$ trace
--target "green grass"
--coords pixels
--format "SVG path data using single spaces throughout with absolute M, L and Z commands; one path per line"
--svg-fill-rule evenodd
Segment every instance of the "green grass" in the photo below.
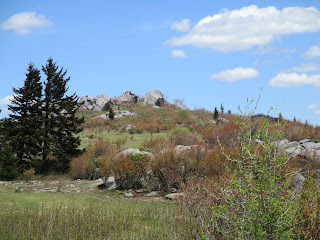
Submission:
M 72 183 L 82 191 L 78 193 L 51 192 L 35 193 L 30 191 L 29 184 L 22 182 L 16 185 L 12 183 L 5 185 L 0 185 L 0 239 L 187 239 L 182 236 L 184 225 L 180 223 L 179 216 L 179 208 L 175 203 L 158 198 L 152 199 L 141 198 L 125 199 L 122 192 L 104 190 L 100 190 L 96 187 L 92 187 L 93 181 L 73 181 Z M 16 191 L 17 185 L 23 191 Z M 70 184 L 64 181 L 63 185 Z
M 105 140 L 107 139 L 111 141 L 115 141 L 116 139 L 127 138 L 127 141 L 123 147 L 123 149 L 134 148 L 139 148 L 144 141 L 149 139 L 153 137 L 153 138 L 158 137 L 166 137 L 168 133 L 153 133 L 151 136 L 151 133 L 133 134 L 125 133 L 121 133 L 118 131 L 110 130 L 112 131 L 102 130 L 104 131 L 88 130 L 84 130 L 80 135 L 81 144 L 79 148 L 82 149 L 88 146 L 88 144 L 93 143 L 99 138 L 97 137 L 101 137 Z

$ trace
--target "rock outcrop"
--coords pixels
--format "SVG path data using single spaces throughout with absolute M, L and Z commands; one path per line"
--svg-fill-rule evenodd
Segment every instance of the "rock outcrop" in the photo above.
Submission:
M 159 90 L 152 90 L 139 99 L 139 103 L 143 105 L 161 106 L 165 105 L 167 103 L 162 92 Z
M 82 106 L 88 110 L 94 110 L 101 111 L 107 102 L 111 100 L 111 98 L 102 94 L 96 97 L 97 98 L 90 96 L 83 96 L 81 97 L 79 102 L 84 104 Z
M 119 96 L 112 98 L 108 97 L 103 94 L 100 95 L 96 97 L 88 96 L 82 96 L 80 99 L 80 103 L 83 103 L 83 107 L 88 110 L 94 110 L 101 111 L 105 105 L 106 103 L 110 101 L 113 105 L 115 104 L 132 103 L 139 103 L 142 105 L 150 105 L 154 107 L 159 107 L 164 105 L 168 103 L 167 102 L 164 98 L 164 96 L 162 92 L 158 90 L 153 90 L 143 96 L 143 97 L 139 98 L 137 94 L 130 92 L 132 91 L 127 91 L 122 94 Z M 178 108 L 183 109 L 185 108 L 182 105 Z
M 125 92 L 119 96 L 118 96 L 114 98 L 113 97 L 113 102 L 122 103 L 137 103 L 138 101 L 138 95 L 134 93 L 131 92 L 131 91 L 127 91 Z
M 285 139 L 282 140 L 277 142 L 276 141 L 277 146 L 282 149 L 288 154 L 292 155 L 293 156 L 301 155 L 303 156 L 309 153 L 314 153 L 318 156 L 320 157 L 320 143 L 316 143 L 311 141 L 310 139 L 306 139 L 299 141 L 300 142 L 294 141 L 290 142 L 289 140 Z

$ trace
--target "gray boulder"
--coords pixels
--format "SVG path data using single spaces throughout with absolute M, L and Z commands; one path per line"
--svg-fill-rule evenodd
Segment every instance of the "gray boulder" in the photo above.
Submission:
M 138 149 L 129 148 L 129 149 L 124 150 L 119 153 L 115 156 L 115 159 L 117 159 L 121 156 L 119 155 L 126 155 L 124 156 L 131 155 L 141 154 L 146 155 L 151 157 L 155 156 L 152 153 L 144 151 L 141 151 Z
M 166 198 L 170 200 L 178 199 L 179 198 L 184 196 L 184 194 L 182 193 L 170 193 L 172 194 L 165 195 L 165 199 Z
M 111 100 L 112 99 L 108 97 L 103 94 L 100 95 L 96 97 L 97 98 L 90 96 L 83 96 L 81 97 L 79 102 L 83 104 L 82 108 L 83 107 L 88 110 L 94 110 L 101 111 L 107 102 Z
M 142 105 L 149 105 L 162 106 L 166 104 L 166 99 L 165 101 L 163 93 L 159 90 L 152 90 L 139 99 L 139 103 Z
M 301 188 L 306 179 L 301 173 L 298 173 L 294 175 L 293 180 L 294 189 L 297 191 L 299 191 Z
M 125 92 L 119 96 L 118 96 L 113 99 L 114 102 L 123 103 L 137 103 L 138 101 L 138 95 L 135 95 L 137 94 L 130 92 L 132 91 L 127 91 Z

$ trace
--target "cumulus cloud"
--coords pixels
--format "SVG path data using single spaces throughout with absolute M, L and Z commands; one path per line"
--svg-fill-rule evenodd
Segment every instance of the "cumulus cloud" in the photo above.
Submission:
M 174 30 L 178 31 L 179 32 L 188 32 L 190 27 L 190 21 L 189 19 L 185 19 L 180 22 L 176 22 L 171 25 L 171 29 Z
M 320 46 L 314 46 L 310 48 L 302 55 L 306 58 L 313 58 L 320 57 Z
M 186 55 L 184 51 L 182 50 L 172 50 L 171 52 L 171 56 L 176 57 L 182 57 L 180 58 L 186 57 Z
M 316 104 L 311 104 L 306 108 L 311 109 L 315 109 L 319 106 Z
M 242 79 L 246 79 L 258 77 L 259 73 L 256 69 L 250 68 L 248 68 L 238 67 L 234 69 L 230 69 L 225 71 L 221 71 L 220 73 L 211 75 L 210 79 L 217 79 L 223 81 L 230 82 L 234 82 L 238 81 Z
M 198 48 L 208 48 L 223 52 L 237 51 L 250 49 L 254 46 L 260 46 L 272 42 L 277 36 L 309 32 L 314 32 L 320 30 L 320 12 L 314 7 L 305 8 L 301 7 L 289 7 L 279 10 L 275 7 L 271 6 L 264 8 L 258 8 L 255 4 L 241 9 L 231 11 L 225 10 L 212 16 L 208 16 L 202 19 L 189 31 L 184 35 L 167 40 L 166 44 L 173 46 L 191 45 Z
M 5 97 L 1 99 L 0 100 L 0 106 L 6 105 L 10 104 L 12 99 L 13 99 L 13 95 Z
M 306 74 L 289 73 L 280 73 L 270 80 L 269 84 L 270 86 L 279 87 L 297 87 L 307 85 L 311 85 L 315 87 L 320 87 L 320 74 L 316 75 L 309 76 Z
M 1 28 L 5 30 L 9 30 L 11 29 L 15 31 L 16 33 L 21 35 L 28 34 L 32 33 L 31 29 L 33 28 L 42 27 L 48 26 L 52 24 L 48 19 L 46 19 L 44 15 L 38 14 L 38 15 L 34 12 L 23 12 L 21 13 L 15 14 L 1 24 Z
M 306 63 L 302 64 L 298 66 L 293 67 L 292 70 L 296 72 L 306 72 L 315 71 L 319 70 L 320 67 L 319 64 L 313 63 Z

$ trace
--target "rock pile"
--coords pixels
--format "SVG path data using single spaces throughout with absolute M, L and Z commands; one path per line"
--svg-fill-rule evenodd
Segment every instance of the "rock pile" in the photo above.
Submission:
M 143 97 L 139 98 L 137 94 L 130 92 L 132 91 L 127 91 L 122 94 L 119 96 L 112 98 L 109 97 L 102 94 L 96 97 L 88 96 L 82 96 L 80 99 L 80 103 L 83 103 L 83 107 L 88 110 L 94 110 L 101 111 L 105 105 L 106 103 L 110 101 L 113 105 L 115 104 L 130 103 L 139 103 L 142 105 L 149 105 L 159 107 L 164 105 L 168 103 L 167 102 L 164 98 L 164 97 L 163 93 L 159 90 L 153 90 L 143 96 Z
M 320 143 L 317 143 L 313 142 L 309 139 L 305 139 L 298 142 L 296 141 L 290 141 L 286 139 L 282 139 L 284 140 L 279 141 L 276 143 L 279 148 L 284 149 L 285 152 L 293 156 L 301 155 L 304 156 L 309 153 L 316 153 L 316 155 L 320 157 Z

